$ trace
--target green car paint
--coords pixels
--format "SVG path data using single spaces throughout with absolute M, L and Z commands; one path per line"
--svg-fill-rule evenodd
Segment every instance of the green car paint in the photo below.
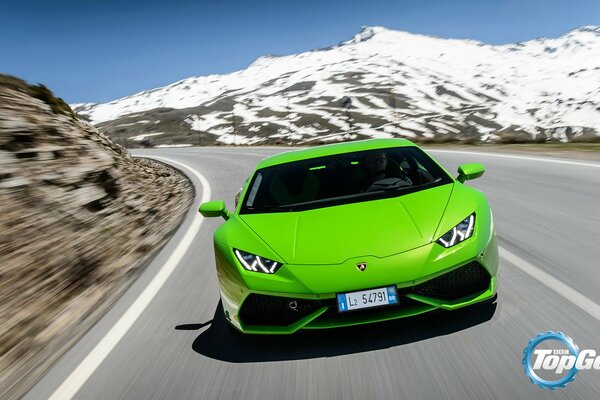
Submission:
M 209 201 L 211 202 L 206 202 L 201 205 L 198 210 L 203 216 L 208 217 L 222 217 L 226 220 L 229 220 L 230 214 L 226 209 L 224 201 Z
M 240 200 L 233 212 L 227 211 L 222 201 L 203 203 L 198 211 L 205 217 L 222 216 L 226 221 L 214 232 L 214 251 L 222 303 L 226 318 L 231 325 L 243 333 L 262 334 L 289 334 L 301 329 L 317 329 L 355 325 L 412 316 L 438 309 L 452 310 L 494 298 L 497 286 L 498 252 L 492 214 L 486 197 L 479 191 L 462 183 L 467 180 L 479 177 L 485 172 L 483 166 L 477 163 L 460 165 L 458 179 L 453 179 L 440 165 L 435 163 L 448 177 L 445 184 L 401 195 L 301 210 L 250 213 L 241 211 L 256 173 L 267 168 L 321 157 L 418 146 L 404 139 L 373 139 L 289 151 L 262 160 L 242 189 Z M 288 324 L 247 324 L 240 316 L 240 309 L 251 294 L 309 300 L 324 304 Z M 489 285 L 484 290 L 459 298 L 445 299 L 407 291 L 476 261 L 489 275 Z M 384 307 L 366 311 L 337 314 L 330 309 L 336 294 L 381 287 L 395 285 L 399 291 L 407 290 L 405 297 L 410 300 L 410 304 L 402 307 Z M 476 215 L 471 237 L 447 249 L 436 241 L 472 213 Z M 245 269 L 234 252 L 235 248 L 273 261 L 282 267 L 270 275 Z M 319 164 L 309 168 L 313 174 L 326 171 L 328 166 Z M 357 263 L 367 263 L 368 269 L 358 270 Z M 361 161 L 351 161 L 350 165 L 360 167 Z
M 463 164 L 459 166 L 458 171 L 459 175 L 456 179 L 463 184 L 466 180 L 470 180 L 478 178 L 482 176 L 485 170 L 482 164 L 478 163 L 466 163 L 468 164 Z

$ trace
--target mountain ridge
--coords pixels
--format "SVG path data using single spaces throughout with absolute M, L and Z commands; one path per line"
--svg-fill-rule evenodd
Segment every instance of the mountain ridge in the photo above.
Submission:
M 379 26 L 364 26 L 354 37 L 335 46 L 289 55 L 260 57 L 245 69 L 226 74 L 190 77 L 166 86 L 145 91 L 103 104 L 72 104 L 73 109 L 96 124 L 105 133 L 132 146 L 147 141 L 157 144 L 199 144 L 312 143 L 372 137 L 406 137 L 417 140 L 448 140 L 493 141 L 506 139 L 548 141 L 597 140 L 600 129 L 600 60 L 600 27 L 590 25 L 574 29 L 557 38 L 539 38 L 514 44 L 492 45 L 472 40 L 442 38 L 393 30 Z

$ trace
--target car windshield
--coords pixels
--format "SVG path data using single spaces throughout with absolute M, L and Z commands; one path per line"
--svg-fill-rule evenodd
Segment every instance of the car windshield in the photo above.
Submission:
M 257 170 L 252 179 L 241 208 L 241 214 L 297 211 L 403 195 L 453 182 L 451 178 L 418 147 L 397 147 L 332 155 L 281 164 Z

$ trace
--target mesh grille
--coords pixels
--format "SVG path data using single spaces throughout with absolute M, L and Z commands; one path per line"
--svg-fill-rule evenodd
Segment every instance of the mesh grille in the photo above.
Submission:
M 454 300 L 471 295 L 480 293 L 488 289 L 490 282 L 490 276 L 486 269 L 478 262 L 474 261 L 456 269 L 443 275 L 413 287 L 413 293 L 419 294 L 425 296 L 447 300 Z
M 329 309 L 318 319 L 340 318 L 342 314 L 338 313 L 336 299 L 316 300 L 311 300 L 255 294 L 250 294 L 243 303 L 239 315 L 244 324 L 255 325 L 287 326 L 308 315 L 324 305 Z M 410 307 L 421 303 L 406 297 L 409 292 L 443 300 L 454 300 L 471 295 L 478 294 L 488 289 L 490 282 L 490 275 L 480 263 L 474 261 L 443 275 L 413 287 L 402 288 L 398 289 L 398 297 L 399 303 L 388 308 L 401 308 Z M 376 312 L 377 308 L 353 311 L 347 314 Z
M 243 323 L 250 325 L 274 325 L 283 326 L 291 324 L 306 316 L 320 307 L 321 303 L 320 301 L 281 297 L 269 296 L 257 294 L 250 294 L 243 304 L 239 314 Z

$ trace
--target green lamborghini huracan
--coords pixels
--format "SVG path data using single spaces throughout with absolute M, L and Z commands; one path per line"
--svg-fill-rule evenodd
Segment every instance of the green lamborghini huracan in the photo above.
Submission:
M 226 320 L 240 332 L 256 334 L 289 334 L 301 329 L 317 329 L 355 325 L 412 316 L 438 309 L 452 310 L 494 298 L 497 284 L 498 250 L 490 206 L 483 193 L 463 183 L 468 180 L 480 177 L 485 168 L 479 163 L 462 164 L 455 179 L 415 144 L 405 139 L 374 139 L 321 146 L 285 152 L 262 160 L 237 196 L 235 210 L 228 212 L 223 201 L 213 201 L 201 204 L 199 211 L 205 217 L 221 217 L 226 221 L 214 232 L 214 249 L 222 303 Z

